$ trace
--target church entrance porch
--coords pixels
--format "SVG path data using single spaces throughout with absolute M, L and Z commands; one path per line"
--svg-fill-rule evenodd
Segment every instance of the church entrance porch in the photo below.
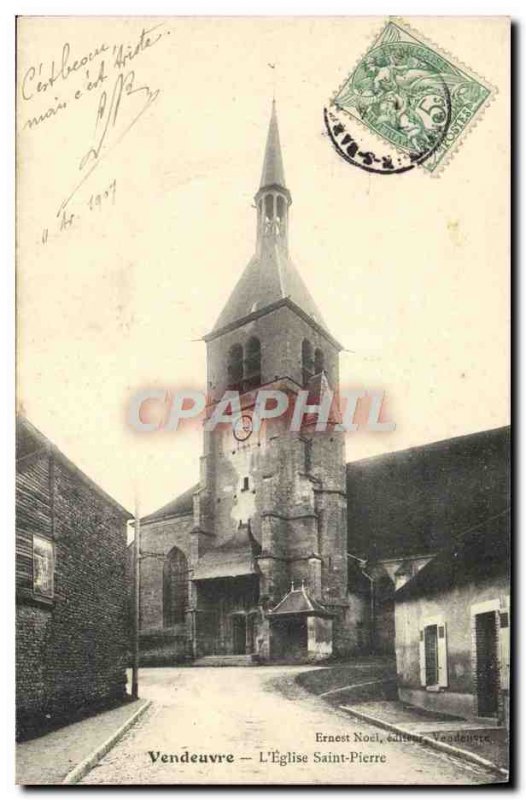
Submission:
M 257 576 L 249 575 L 227 579 L 223 578 L 219 579 L 196 581 L 197 593 L 197 605 L 195 617 L 195 653 L 197 657 L 209 655 L 248 655 L 254 653 L 255 639 L 255 631 L 260 614 L 258 607 L 259 583 Z
M 301 588 L 295 589 L 293 584 L 287 595 L 267 615 L 270 626 L 270 660 L 285 661 L 289 663 L 320 661 L 327 658 L 333 653 L 333 614 L 309 595 L 302 583 Z

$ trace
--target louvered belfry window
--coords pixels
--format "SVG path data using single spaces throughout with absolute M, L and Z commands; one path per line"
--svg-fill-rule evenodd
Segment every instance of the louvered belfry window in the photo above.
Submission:
M 306 386 L 314 373 L 314 365 L 313 350 L 311 342 L 305 338 L 302 343 L 302 365 L 303 385 Z
M 243 347 L 239 344 L 235 344 L 229 349 L 228 360 L 228 387 L 233 390 L 241 390 L 243 379 L 243 371 L 244 367 L 243 362 Z
M 259 339 L 252 337 L 248 342 L 246 348 L 246 357 L 244 367 L 244 389 L 247 390 L 258 388 L 261 384 L 261 345 Z

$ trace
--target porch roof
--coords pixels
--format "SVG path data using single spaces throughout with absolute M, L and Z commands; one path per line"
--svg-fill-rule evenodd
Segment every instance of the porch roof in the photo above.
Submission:
M 192 580 L 197 581 L 221 578 L 230 578 L 256 574 L 255 562 L 254 558 L 257 553 L 257 543 L 252 537 L 249 526 L 244 525 L 239 527 L 235 534 L 222 544 L 207 551 L 198 562 L 193 573 Z
M 284 597 L 274 608 L 267 613 L 269 617 L 317 616 L 322 617 L 334 617 L 333 613 L 328 610 L 308 594 L 303 583 L 299 589 L 295 589 L 293 583 L 290 590 Z

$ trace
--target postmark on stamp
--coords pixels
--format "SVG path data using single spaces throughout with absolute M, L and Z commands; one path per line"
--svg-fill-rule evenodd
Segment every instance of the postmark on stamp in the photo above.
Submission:
M 384 174 L 402 173 L 419 166 L 431 173 L 435 172 L 458 142 L 492 94 L 491 88 L 464 66 L 460 66 L 433 46 L 418 38 L 398 22 L 389 21 L 354 69 L 334 95 L 328 108 L 324 110 L 325 123 L 331 140 L 338 153 L 348 162 L 368 171 Z

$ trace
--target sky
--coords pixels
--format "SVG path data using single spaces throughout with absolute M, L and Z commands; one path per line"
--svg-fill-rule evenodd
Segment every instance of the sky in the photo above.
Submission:
M 414 29 L 487 80 L 498 91 L 437 178 L 416 169 L 402 175 L 371 175 L 341 160 L 324 133 L 323 108 L 384 25 L 382 18 L 65 19 L 27 18 L 19 25 L 18 96 L 17 398 L 19 410 L 108 493 L 130 510 L 138 496 L 141 513 L 149 513 L 198 481 L 201 432 L 137 434 L 125 422 L 131 395 L 143 388 L 204 388 L 206 372 L 204 334 L 210 331 L 254 249 L 256 227 L 253 196 L 258 186 L 273 92 L 276 97 L 286 179 L 294 201 L 290 211 L 290 253 L 335 338 L 345 347 L 341 355 L 341 386 L 385 390 L 387 410 L 397 429 L 390 433 L 358 431 L 347 436 L 347 459 L 354 460 L 509 424 L 509 184 L 507 36 L 505 20 L 462 18 L 417 18 L 408 20 Z

